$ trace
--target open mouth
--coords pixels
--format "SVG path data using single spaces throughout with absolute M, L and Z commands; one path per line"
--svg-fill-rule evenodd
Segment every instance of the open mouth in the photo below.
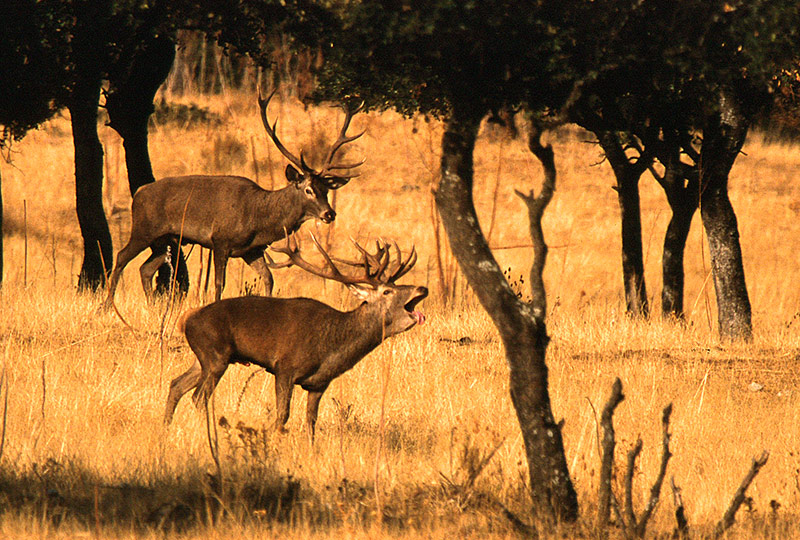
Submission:
M 415 309 L 417 305 L 427 296 L 427 290 L 424 290 L 404 305 L 404 309 L 408 312 L 409 316 L 414 319 L 415 323 L 420 325 L 425 322 L 425 315 L 421 312 Z

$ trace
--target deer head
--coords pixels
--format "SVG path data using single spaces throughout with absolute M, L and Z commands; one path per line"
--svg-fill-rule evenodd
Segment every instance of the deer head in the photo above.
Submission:
M 317 217 L 326 223 L 331 223 L 335 218 L 336 214 L 330 205 L 327 198 L 329 190 L 337 189 L 343 186 L 359 173 L 352 171 L 366 161 L 345 163 L 334 163 L 336 152 L 345 144 L 355 140 L 363 135 L 364 131 L 352 136 L 346 134 L 353 116 L 361 110 L 362 106 L 352 109 L 344 105 L 345 119 L 339 135 L 329 149 L 321 169 L 315 170 L 307 164 L 302 153 L 299 159 L 290 152 L 281 142 L 276 134 L 277 118 L 271 126 L 268 120 L 267 113 L 268 104 L 274 95 L 274 91 L 264 100 L 259 91 L 258 101 L 260 108 L 262 121 L 266 131 L 278 149 L 292 163 L 286 167 L 285 174 L 289 183 L 302 192 L 307 201 L 306 212 L 309 216 Z
M 362 256 L 361 261 L 349 261 L 337 259 L 338 262 L 361 269 L 361 275 L 345 275 L 338 269 L 333 260 L 319 243 L 312 233 L 311 238 L 326 262 L 327 268 L 316 266 L 304 259 L 301 255 L 294 235 L 287 237 L 286 247 L 271 246 L 272 250 L 285 254 L 289 258 L 287 262 L 277 263 L 267 256 L 270 267 L 277 268 L 293 264 L 315 275 L 345 284 L 352 293 L 365 304 L 368 311 L 382 321 L 384 338 L 406 331 L 418 324 L 424 323 L 426 317 L 415 307 L 429 294 L 426 287 L 410 285 L 396 285 L 396 281 L 411 270 L 418 259 L 414 247 L 405 259 L 396 243 L 391 245 L 377 240 L 375 253 L 370 253 L 353 240 L 353 243 Z M 396 259 L 392 258 L 391 247 L 395 247 Z

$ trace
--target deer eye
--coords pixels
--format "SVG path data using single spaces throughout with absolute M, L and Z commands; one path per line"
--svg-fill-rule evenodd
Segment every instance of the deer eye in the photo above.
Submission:
M 313 190 L 309 187 L 308 186 L 305 190 L 305 193 L 310 196 L 314 196 L 314 194 Z
M 391 289 L 387 289 L 383 291 L 383 295 L 389 295 L 393 292 L 392 291 Z

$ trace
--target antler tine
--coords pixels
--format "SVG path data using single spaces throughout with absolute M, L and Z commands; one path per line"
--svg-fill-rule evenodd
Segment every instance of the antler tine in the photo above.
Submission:
M 337 178 L 350 178 L 355 175 L 344 175 L 333 173 L 334 170 L 341 170 L 354 168 L 364 163 L 364 161 L 357 163 L 347 163 L 334 165 L 333 160 L 337 151 L 345 144 L 353 141 L 363 136 L 366 130 L 351 136 L 347 136 L 346 133 L 353 118 L 364 106 L 363 101 L 357 108 L 351 109 L 343 105 L 345 112 L 345 119 L 338 137 L 331 146 L 326 156 L 322 170 L 319 175 L 328 175 Z
M 417 255 L 414 245 L 412 248 L 407 259 L 402 262 L 402 255 L 400 249 L 395 242 L 395 248 L 398 253 L 398 258 L 399 264 L 388 280 L 389 283 L 393 283 L 398 279 L 410 271 L 417 262 Z
M 383 274 L 389 262 L 389 258 L 387 256 L 387 251 L 385 246 L 381 246 L 380 242 L 376 242 L 376 252 L 374 255 L 370 253 L 364 248 L 358 244 L 355 240 L 352 240 L 356 248 L 363 254 L 365 270 L 366 275 L 377 283 L 384 283 Z M 374 267 L 377 269 L 373 272 L 370 272 L 370 267 Z
M 308 170 L 307 166 L 304 167 L 304 162 L 293 155 L 280 141 L 276 133 L 277 119 L 276 119 L 271 128 L 267 116 L 267 108 L 269 103 L 276 92 L 275 90 L 264 100 L 261 93 L 261 89 L 259 88 L 258 104 L 259 104 L 262 122 L 268 134 L 281 153 L 293 164 L 297 167 L 306 171 Z
M 296 241 L 292 243 L 287 235 L 287 247 L 270 247 L 270 249 L 288 256 L 293 264 L 312 274 L 348 285 L 353 284 L 367 284 L 374 285 L 375 283 L 373 279 L 343 275 L 335 265 L 330 257 L 317 240 L 315 236 L 311 233 L 311 238 L 325 260 L 330 269 L 321 268 L 308 262 L 301 257 Z

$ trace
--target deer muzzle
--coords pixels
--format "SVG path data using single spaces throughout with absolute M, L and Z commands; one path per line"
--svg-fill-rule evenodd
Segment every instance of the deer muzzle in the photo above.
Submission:
M 420 311 L 416 310 L 416 306 L 428 295 L 428 289 L 425 287 L 418 287 L 415 292 L 417 293 L 404 305 L 404 308 L 411 318 L 419 325 L 423 324 L 425 321 L 425 315 Z
M 328 224 L 334 221 L 336 216 L 336 212 L 335 211 L 331 209 L 332 210 L 328 210 L 324 211 L 320 217 L 320 218 L 324 223 Z

